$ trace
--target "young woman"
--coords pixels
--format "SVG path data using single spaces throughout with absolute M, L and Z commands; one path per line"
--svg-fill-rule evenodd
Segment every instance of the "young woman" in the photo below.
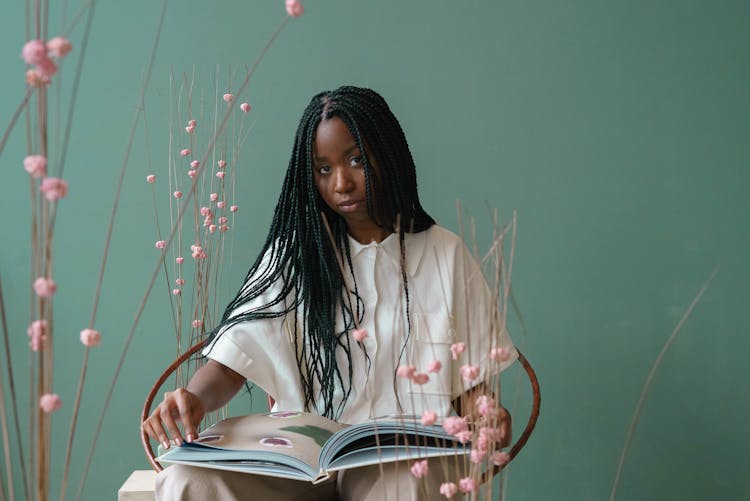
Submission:
M 516 353 L 506 331 L 496 325 L 496 305 L 479 267 L 459 237 L 435 224 L 419 203 L 414 163 L 403 130 L 382 97 L 372 90 L 348 86 L 314 96 L 300 120 L 290 161 L 266 243 L 203 353 L 209 359 L 185 387 L 168 393 L 143 426 L 149 435 L 166 446 L 192 441 L 205 414 L 226 404 L 248 380 L 275 398 L 275 410 L 305 410 L 349 424 L 393 414 L 421 415 L 428 410 L 444 417 L 452 413 L 463 396 L 514 361 Z M 166 499 L 204 498 L 241 499 L 251 491 L 254 499 L 386 499 L 389 489 L 410 500 L 426 492 L 435 497 L 446 472 L 438 462 L 420 482 L 410 475 L 408 466 L 392 464 L 343 472 L 336 481 L 313 487 L 309 483 L 196 468 L 172 466 L 159 475 L 157 496 Z M 506 355 L 501 363 L 491 363 L 487 354 L 501 347 Z M 509 421 L 502 426 L 503 443 L 509 440 Z M 468 378 L 461 368 L 472 367 Z

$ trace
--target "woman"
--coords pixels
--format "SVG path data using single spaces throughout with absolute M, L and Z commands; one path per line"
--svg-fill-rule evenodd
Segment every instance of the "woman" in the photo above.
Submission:
M 305 410 L 350 424 L 385 415 L 434 413 L 447 417 L 465 396 L 515 359 L 516 353 L 506 331 L 499 327 L 492 295 L 476 262 L 459 237 L 438 226 L 422 208 L 417 193 L 415 166 L 402 129 L 382 97 L 370 89 L 343 87 L 314 96 L 300 121 L 290 162 L 265 245 L 235 299 L 231 302 L 204 353 L 209 359 L 185 387 L 168 393 L 143 426 L 149 435 L 169 448 L 169 435 L 175 444 L 194 439 L 204 414 L 224 406 L 248 379 L 275 398 L 275 410 Z M 436 494 L 448 471 L 436 465 L 423 483 L 410 476 L 408 466 L 393 464 L 347 471 L 335 481 L 313 488 L 307 483 L 228 472 L 221 495 L 214 490 L 218 473 L 173 466 L 160 475 L 157 494 L 165 499 L 181 499 L 189 491 L 196 499 L 209 493 L 221 499 L 239 498 L 250 489 L 258 499 L 274 496 L 281 499 L 329 499 L 337 494 L 344 499 L 383 499 L 389 488 L 398 490 L 402 499 Z M 502 349 L 503 361 L 494 364 L 487 355 Z M 503 444 L 510 439 L 507 419 L 501 428 Z

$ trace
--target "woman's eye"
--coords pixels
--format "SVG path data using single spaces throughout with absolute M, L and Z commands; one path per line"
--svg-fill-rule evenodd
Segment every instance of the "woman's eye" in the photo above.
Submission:
M 321 166 L 317 168 L 318 173 L 321 174 L 326 174 L 330 173 L 330 167 L 328 166 Z
M 362 157 L 356 156 L 358 157 L 352 157 L 350 160 L 350 166 L 355 167 L 353 166 L 358 166 L 362 165 Z

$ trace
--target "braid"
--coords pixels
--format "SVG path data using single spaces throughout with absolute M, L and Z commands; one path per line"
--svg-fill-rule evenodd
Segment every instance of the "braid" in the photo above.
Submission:
M 307 410 L 313 409 L 330 418 L 339 417 L 350 395 L 353 373 L 351 340 L 348 334 L 364 316 L 364 307 L 355 279 L 351 291 L 347 290 L 336 255 L 342 255 L 352 278 L 354 274 L 345 221 L 322 201 L 313 178 L 313 147 L 316 130 L 321 121 L 339 117 L 345 122 L 362 154 L 365 171 L 365 185 L 368 212 L 376 224 L 391 231 L 397 228 L 397 219 L 412 222 L 410 232 L 420 232 L 430 227 L 435 222 L 422 208 L 417 195 L 415 166 L 402 128 L 382 97 L 372 90 L 348 86 L 315 95 L 304 112 L 297 129 L 293 151 L 263 249 L 248 272 L 242 287 L 227 307 L 220 323 L 211 333 L 211 341 L 228 328 L 241 322 L 282 317 L 301 310 L 288 325 L 293 340 L 301 387 Z M 257 299 L 273 285 L 281 283 L 280 293 L 265 303 L 241 313 L 235 310 Z M 336 406 L 333 395 L 337 386 L 344 390 L 343 400 Z M 321 220 L 322 213 L 328 220 L 333 238 L 331 242 Z M 336 356 L 339 349 L 345 356 L 347 367 L 339 367 Z M 407 319 L 409 298 L 402 257 L 402 277 L 406 294 Z M 404 228 L 398 228 L 400 245 L 403 257 Z M 336 332 L 337 314 L 341 317 L 343 329 Z M 370 356 L 365 352 L 369 376 Z M 377 164 L 379 172 L 375 174 L 373 163 Z

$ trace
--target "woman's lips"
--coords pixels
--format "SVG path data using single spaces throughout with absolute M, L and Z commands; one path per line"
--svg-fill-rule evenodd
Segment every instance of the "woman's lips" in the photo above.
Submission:
M 339 210 L 343 212 L 352 212 L 357 210 L 360 206 L 362 202 L 360 201 L 348 201 L 340 203 L 338 205 Z

